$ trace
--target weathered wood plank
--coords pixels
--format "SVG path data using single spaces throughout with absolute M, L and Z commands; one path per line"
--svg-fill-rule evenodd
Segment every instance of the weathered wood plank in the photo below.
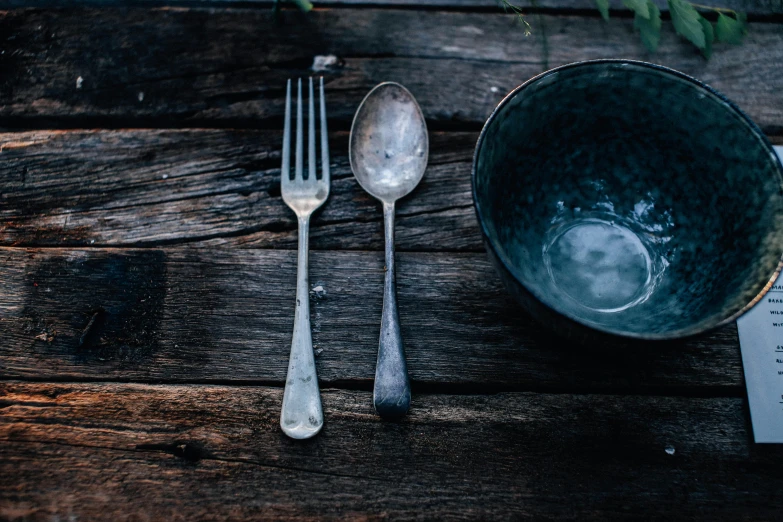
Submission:
M 281 132 L 263 131 L 42 131 L 0 134 L 0 245 L 82 246 L 99 245 L 155 245 L 199 241 L 213 245 L 296 248 L 296 219 L 281 199 L 279 176 Z M 476 133 L 431 133 L 430 165 L 423 181 L 412 196 L 398 203 L 396 235 L 398 250 L 483 250 L 472 204 L 470 184 L 470 166 Z M 329 201 L 311 222 L 311 249 L 383 249 L 382 213 L 379 204 L 361 189 L 353 177 L 347 156 L 347 132 L 331 134 L 332 187 Z
M 18 249 L 4 248 L 0 250 L 0 279 L 4 287 L 0 310 L 0 378 L 190 382 L 244 382 L 280 384 L 284 382 L 293 323 L 296 260 L 294 251 L 205 249 L 125 250 Z M 403 337 L 415 390 L 556 390 L 560 391 L 619 390 L 704 395 L 739 395 L 745 392 L 735 326 L 689 341 L 612 353 L 574 346 L 553 336 L 531 320 L 505 293 L 484 254 L 402 253 L 397 255 L 399 304 Z M 311 313 L 318 374 L 323 386 L 370 387 L 374 374 L 382 302 L 383 252 L 312 252 L 310 261 Z
M 781 498 L 783 447 L 753 445 L 743 398 L 686 399 L 674 397 L 522 394 L 507 393 L 489 396 L 415 395 L 410 415 L 398 423 L 383 422 L 372 412 L 370 392 L 328 390 L 324 392 L 325 426 L 319 437 L 303 443 L 286 439 L 279 431 L 278 419 L 282 390 L 256 387 L 35 384 L 0 383 L 0 517 L 5 519 L 178 520 L 367 518 L 418 519 L 670 519 L 776 519 L 783 507 Z
M 38 131 L 0 134 L 0 246 L 153 246 L 199 242 L 204 245 L 250 248 L 296 248 L 296 220 L 279 195 L 280 131 L 184 130 L 163 131 L 137 130 L 131 131 Z M 399 251 L 484 251 L 471 199 L 470 168 L 477 134 L 432 132 L 429 167 L 422 182 L 412 195 L 397 204 L 396 246 Z M 331 169 L 333 178 L 329 202 L 313 219 L 311 227 L 311 249 L 381 249 L 384 243 L 380 205 L 357 185 L 347 159 L 347 132 L 331 134 Z
M 284 83 L 287 78 L 312 74 L 316 56 L 335 55 L 338 61 L 317 74 L 325 74 L 333 128 L 347 126 L 360 100 L 373 85 L 385 80 L 397 80 L 410 88 L 433 126 L 468 125 L 476 129 L 508 90 L 550 66 L 590 59 L 616 57 L 651 60 L 694 75 L 727 94 L 770 134 L 783 133 L 783 69 L 777 66 L 783 59 L 783 32 L 781 24 L 754 23 L 742 46 L 718 46 L 712 59 L 706 62 L 691 45 L 677 37 L 669 24 L 665 24 L 658 54 L 647 55 L 633 29 L 631 19 L 614 19 L 607 23 L 596 17 L 541 16 L 534 19 L 535 36 L 525 37 L 513 15 L 385 9 L 322 9 L 305 14 L 287 10 L 277 22 L 267 10 L 247 9 L 13 10 L 0 13 L 0 34 L 7 35 L 0 61 L 0 116 L 7 126 L 67 126 L 170 125 L 279 126 L 283 107 Z M 544 53 L 541 35 L 546 35 L 548 53 Z
M 313 5 L 320 6 L 359 6 L 363 5 L 378 6 L 423 7 L 463 8 L 483 8 L 488 10 L 498 8 L 501 3 L 499 0 L 316 0 Z M 783 4 L 778 0 L 721 0 L 711 5 L 733 9 L 756 15 L 779 14 L 783 11 Z M 525 8 L 572 10 L 588 10 L 597 9 L 594 0 L 536 0 L 535 4 L 529 0 L 510 0 L 511 4 Z M 629 11 L 620 1 L 613 0 L 609 2 L 611 10 L 624 11 Z M 664 0 L 653 0 L 662 12 L 668 12 L 668 3 Z M 269 3 L 269 0 L 242 0 L 255 5 Z M 217 6 L 221 2 L 228 2 L 233 0 L 198 0 L 206 3 L 215 1 Z M 174 3 L 181 0 L 164 0 L 168 3 Z M 108 0 L 95 0 L 102 3 Z
M 143 7 L 178 6 L 191 7 L 195 6 L 204 7 L 249 6 L 265 8 L 273 6 L 273 0 L 79 0 L 75 2 L 71 0 L 0 0 L 0 9 L 42 7 L 71 8 L 75 6 L 116 7 L 138 6 Z M 360 7 L 364 6 L 375 7 L 424 8 L 441 8 L 492 11 L 502 12 L 500 0 L 316 0 L 312 3 L 317 7 Z M 783 13 L 783 4 L 778 0 L 720 0 L 715 6 L 737 10 L 753 16 L 763 16 Z M 541 9 L 565 11 L 588 11 L 597 9 L 594 0 L 536 0 L 535 5 L 529 0 L 514 0 L 511 4 L 528 9 Z M 629 10 L 618 0 L 609 1 L 611 10 L 629 12 Z M 668 3 L 664 0 L 653 0 L 662 12 L 668 12 Z
M 0 9 L 25 8 L 68 8 L 89 6 L 94 7 L 211 7 L 215 8 L 228 7 L 274 7 L 274 0 L 81 0 L 77 2 L 65 0 L 0 0 Z M 331 7 L 370 7 L 417 8 L 434 8 L 490 12 L 504 12 L 501 0 L 314 0 L 313 4 L 316 8 Z M 776 0 L 722 0 L 714 4 L 715 7 L 729 8 L 753 15 L 761 15 L 780 14 L 783 10 L 781 3 Z M 529 0 L 517 0 L 509 3 L 528 10 L 542 9 L 570 11 L 577 10 L 582 11 L 596 9 L 596 3 L 590 0 L 536 0 L 535 5 Z M 610 10 L 622 12 L 630 11 L 619 1 L 613 0 L 609 2 Z M 662 12 L 668 12 L 668 2 L 659 0 L 653 0 Z M 293 7 L 284 0 L 282 9 Z

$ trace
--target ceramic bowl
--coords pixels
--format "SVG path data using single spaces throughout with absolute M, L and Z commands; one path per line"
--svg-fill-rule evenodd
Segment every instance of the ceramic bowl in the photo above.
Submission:
M 508 289 L 533 315 L 569 337 L 589 338 L 599 334 L 617 339 L 667 340 L 694 335 L 735 319 L 759 300 L 774 281 L 780 269 L 783 250 L 783 168 L 764 134 L 732 102 L 699 81 L 667 68 L 639 62 L 610 60 L 578 63 L 551 70 L 516 88 L 499 104 L 484 126 L 476 147 L 472 176 L 474 203 L 487 249 Z

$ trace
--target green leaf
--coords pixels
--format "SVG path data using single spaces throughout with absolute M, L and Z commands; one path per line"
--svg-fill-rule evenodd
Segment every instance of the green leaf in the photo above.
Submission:
M 595 0 L 599 11 L 604 20 L 607 21 L 609 20 L 609 4 L 608 0 Z
M 692 4 L 684 0 L 667 0 L 674 27 L 677 33 L 688 40 L 701 50 L 705 49 L 707 44 L 706 41 L 704 29 L 700 21 L 701 16 Z
M 293 0 L 293 1 L 302 11 L 306 12 L 311 11 L 313 7 L 312 3 L 308 0 Z
M 715 33 L 718 40 L 722 42 L 736 45 L 741 44 L 745 34 L 745 30 L 744 26 L 740 20 L 727 16 L 722 13 L 719 13 L 717 22 L 715 28 Z
M 714 40 L 714 33 L 712 25 L 709 21 L 702 17 L 700 17 L 699 21 L 702 26 L 704 32 L 705 40 L 705 46 L 702 50 L 704 56 L 708 59 L 710 58 L 712 51 L 712 44 Z
M 638 15 L 645 19 L 650 19 L 650 14 L 647 0 L 623 0 L 623 4 L 627 7 L 633 11 Z
M 647 0 L 650 17 L 647 19 L 643 18 L 638 12 L 635 17 L 634 25 L 640 32 L 642 42 L 647 49 L 651 52 L 656 52 L 659 43 L 661 28 L 661 20 L 660 11 L 656 5 L 651 1 Z

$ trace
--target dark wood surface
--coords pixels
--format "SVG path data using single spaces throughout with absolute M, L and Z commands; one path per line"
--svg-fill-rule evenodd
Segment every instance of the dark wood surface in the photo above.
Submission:
M 443 11 L 409 11 L 401 9 L 320 9 L 307 14 L 285 10 L 276 21 L 269 9 L 136 9 L 92 10 L 11 10 L 0 16 L 0 34 L 7 34 L 0 67 L 13 73 L 0 76 L 0 119 L 5 126 L 74 127 L 174 126 L 281 127 L 285 79 L 312 74 L 316 56 L 334 56 L 337 63 L 314 73 L 324 75 L 329 95 L 331 127 L 347 129 L 356 107 L 371 86 L 389 79 L 406 85 L 419 101 L 432 129 L 479 130 L 489 113 L 508 91 L 546 68 L 582 60 L 617 57 L 652 60 L 698 77 L 730 97 L 769 134 L 783 134 L 783 67 L 783 23 L 754 23 L 743 46 L 715 45 L 715 57 L 706 62 L 696 49 L 676 35 L 669 22 L 663 28 L 659 51 L 653 56 L 644 50 L 630 18 L 615 18 L 605 23 L 599 16 L 545 15 L 534 17 L 539 31 L 527 38 L 513 15 Z
M 282 395 L 280 388 L 237 386 L 177 386 L 169 385 L 0 383 L 4 430 L 15 441 L 2 447 L 4 467 L 17 469 L 10 492 L 16 499 L 5 515 L 43 519 L 85 513 L 85 501 L 93 514 L 116 521 L 132 513 L 139 519 L 171 520 L 271 518 L 340 519 L 366 518 L 421 519 L 531 518 L 540 519 L 777 519 L 783 504 L 779 494 L 781 446 L 750 446 L 743 399 L 524 393 L 485 395 L 417 395 L 409 416 L 399 423 L 379 422 L 372 409 L 370 391 L 324 390 L 323 399 L 327 423 L 318 438 L 304 443 L 288 440 L 278 429 L 277 409 Z M 45 460 L 48 473 L 43 474 L 29 462 Z
M 284 384 L 294 307 L 296 252 L 216 249 L 76 250 L 1 249 L 0 279 L 6 283 L 3 320 L 0 324 L 2 374 L 7 378 L 161 382 L 249 382 L 280 385 Z M 401 321 L 414 387 L 420 390 L 481 393 L 503 390 L 637 391 L 742 396 L 743 384 L 736 329 L 733 325 L 694 340 L 621 354 L 572 345 L 547 333 L 523 313 L 505 293 L 483 253 L 399 253 L 398 284 Z M 311 253 L 311 286 L 323 289 L 311 296 L 313 341 L 318 354 L 318 373 L 323 386 L 372 388 L 382 298 L 383 252 L 327 252 Z M 85 330 L 95 314 L 99 315 L 85 336 Z
M 318 7 L 401 7 L 413 9 L 443 9 L 482 12 L 497 12 L 503 10 L 501 0 L 321 0 L 313 3 Z M 140 7 L 182 6 L 189 7 L 270 7 L 274 5 L 274 0 L 80 0 L 79 5 L 106 7 Z M 535 13 L 543 11 L 580 11 L 593 12 L 597 9 L 595 0 L 509 0 L 512 5 L 522 8 L 525 13 Z M 783 3 L 779 0 L 724 0 L 716 6 L 744 12 L 754 18 L 783 14 Z M 0 0 L 0 8 L 29 7 L 73 7 L 73 2 L 66 0 Z M 613 13 L 626 15 L 631 13 L 621 0 L 609 0 L 610 9 Z M 668 12 L 668 3 L 664 0 L 652 0 L 662 12 Z
M 730 96 L 778 144 L 783 143 L 783 9 L 778 1 L 735 0 L 722 4 L 751 13 L 750 35 L 742 46 L 718 45 L 710 62 L 676 36 L 666 20 L 658 54 L 645 53 L 620 2 L 610 23 L 601 21 L 589 0 L 541 0 L 529 19 L 535 34 L 525 38 L 517 22 L 489 0 L 368 1 L 334 0 L 306 15 L 289 9 L 275 20 L 264 2 L 86 2 L 90 8 L 43 0 L 30 9 L 6 0 L 0 15 L 0 234 L 0 520 L 489 519 L 777 519 L 781 506 L 781 449 L 753 443 L 735 325 L 683 342 L 616 351 L 567 343 L 533 321 L 507 296 L 485 256 L 471 204 L 469 175 L 473 146 L 484 119 L 508 90 L 550 66 L 586 59 L 616 57 L 651 60 L 697 76 Z M 414 391 L 411 414 L 400 422 L 382 422 L 372 413 L 371 396 L 382 295 L 383 243 L 380 207 L 354 182 L 347 159 L 347 132 L 355 107 L 370 87 L 383 80 L 402 81 L 421 102 L 431 133 L 430 165 L 421 186 L 397 207 L 399 305 Z M 329 202 L 311 224 L 311 317 L 325 412 L 324 433 L 304 444 L 286 439 L 277 427 L 293 319 L 296 233 L 293 215 L 280 201 L 279 167 L 284 80 L 312 74 L 324 74 L 330 115 L 333 183 Z M 316 57 L 334 55 L 334 64 L 313 72 Z

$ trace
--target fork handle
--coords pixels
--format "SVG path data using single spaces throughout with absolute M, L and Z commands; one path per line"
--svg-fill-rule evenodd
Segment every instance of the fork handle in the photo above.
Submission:
M 323 424 L 323 415 L 312 344 L 309 308 L 308 255 L 309 217 L 298 217 L 298 253 L 296 302 L 294 328 L 288 369 L 282 405 L 280 424 L 284 434 L 296 439 L 310 438 L 319 432 Z
M 385 274 L 384 293 L 381 328 L 373 397 L 374 406 L 378 414 L 383 417 L 397 417 L 405 415 L 409 409 L 411 396 L 406 360 L 400 330 L 397 306 L 394 249 L 394 222 L 395 212 L 394 203 L 384 203 L 385 245 Z

